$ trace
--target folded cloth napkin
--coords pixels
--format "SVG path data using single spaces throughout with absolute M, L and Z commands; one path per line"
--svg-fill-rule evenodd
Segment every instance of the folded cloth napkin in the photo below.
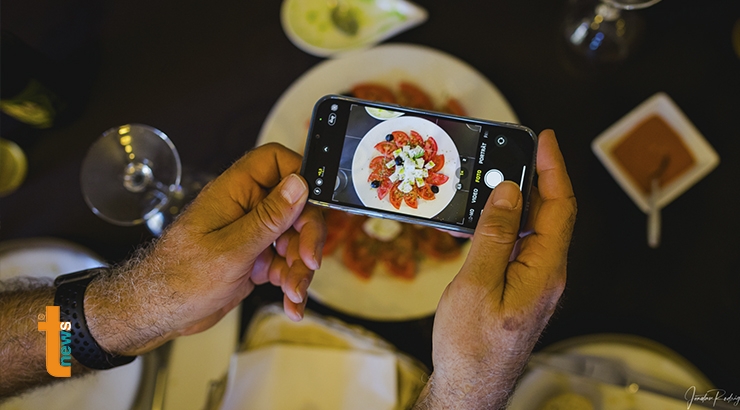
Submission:
M 416 399 L 429 376 L 423 364 L 399 351 L 378 336 L 360 327 L 352 326 L 333 318 L 325 318 L 307 310 L 303 321 L 296 323 L 289 321 L 279 305 L 268 305 L 254 315 L 239 353 L 233 355 L 227 379 L 213 387 L 208 409 L 232 410 L 237 409 L 407 409 Z
M 262 410 L 319 409 L 324 410 L 355 409 L 394 410 L 397 398 L 396 361 L 393 353 L 372 353 L 363 351 L 299 345 L 275 345 L 254 350 L 235 354 L 232 358 L 225 398 L 222 410 Z

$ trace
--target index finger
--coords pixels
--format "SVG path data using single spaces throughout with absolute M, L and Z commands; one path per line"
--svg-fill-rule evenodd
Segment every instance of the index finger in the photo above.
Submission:
M 224 179 L 228 180 L 226 186 L 232 188 L 231 194 L 233 198 L 243 205 L 248 205 L 246 209 L 250 209 L 262 199 L 262 195 L 255 195 L 252 191 L 249 196 L 244 196 L 246 187 L 260 188 L 264 190 L 269 190 L 276 186 L 282 179 L 293 173 L 299 172 L 302 161 L 301 155 L 277 143 L 268 143 L 252 150 L 241 158 L 224 173 Z
M 300 170 L 302 158 L 299 154 L 279 144 L 269 143 L 254 149 L 243 156 L 216 179 L 206 186 L 199 197 L 194 201 L 194 206 L 207 203 L 209 208 L 208 213 L 209 217 L 204 223 L 208 231 L 216 230 L 231 223 L 247 213 L 252 209 L 285 177 Z

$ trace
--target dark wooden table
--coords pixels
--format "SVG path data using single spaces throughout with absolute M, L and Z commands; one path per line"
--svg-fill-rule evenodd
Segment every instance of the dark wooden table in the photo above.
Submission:
M 538 349 L 574 336 L 605 332 L 641 335 L 670 347 L 697 365 L 718 387 L 740 395 L 740 215 L 736 193 L 740 171 L 740 136 L 735 122 L 740 112 L 740 58 L 732 51 L 731 30 L 740 17 L 740 3 L 731 0 L 711 1 L 666 0 L 643 12 L 648 28 L 640 49 L 622 64 L 610 67 L 586 67 L 564 53 L 560 27 L 565 1 L 515 0 L 446 2 L 419 0 L 431 15 L 426 23 L 391 40 L 432 46 L 465 60 L 489 78 L 504 94 L 523 123 L 536 130 L 556 129 L 578 199 L 579 213 L 570 254 L 568 284 L 562 303 L 538 345 Z M 217 174 L 254 145 L 263 120 L 283 91 L 305 71 L 322 61 L 295 48 L 279 26 L 279 1 L 95 1 L 7 0 L 2 2 L 2 26 L 59 61 L 58 69 L 79 85 L 71 116 L 55 128 L 39 131 L 24 129 L 3 116 L 2 136 L 20 143 L 29 158 L 29 175 L 19 191 L 0 200 L 3 240 L 26 237 L 55 236 L 83 244 L 114 263 L 151 238 L 143 227 L 115 227 L 94 216 L 83 201 L 79 183 L 80 165 L 88 147 L 105 129 L 134 121 L 154 126 L 171 136 L 186 167 Z M 590 143 L 600 132 L 659 90 L 670 95 L 721 155 L 719 167 L 663 210 L 663 242 L 659 249 L 650 249 L 645 243 L 645 215 L 634 205 L 591 152 Z M 431 318 L 401 323 L 369 322 L 348 317 L 312 302 L 310 307 L 368 327 L 431 366 Z M 278 296 L 274 290 L 261 288 L 245 302 L 245 312 Z

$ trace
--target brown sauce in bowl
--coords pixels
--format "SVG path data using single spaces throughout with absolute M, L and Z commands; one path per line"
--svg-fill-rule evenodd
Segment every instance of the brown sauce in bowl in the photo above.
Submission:
M 648 118 L 633 128 L 614 148 L 612 153 L 619 164 L 641 190 L 644 194 L 649 194 L 651 189 L 651 180 L 659 174 L 659 185 L 664 186 L 677 178 L 691 168 L 696 162 L 691 152 L 676 131 L 659 116 L 655 115 Z

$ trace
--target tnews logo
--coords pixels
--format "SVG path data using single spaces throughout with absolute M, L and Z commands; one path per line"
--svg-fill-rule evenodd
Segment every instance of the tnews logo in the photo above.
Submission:
M 71 377 L 71 329 L 71 322 L 60 322 L 60 310 L 59 306 L 46 306 L 46 314 L 39 314 L 38 319 L 38 331 L 45 332 L 46 342 L 46 367 L 47 371 L 51 376 L 58 377 Z

